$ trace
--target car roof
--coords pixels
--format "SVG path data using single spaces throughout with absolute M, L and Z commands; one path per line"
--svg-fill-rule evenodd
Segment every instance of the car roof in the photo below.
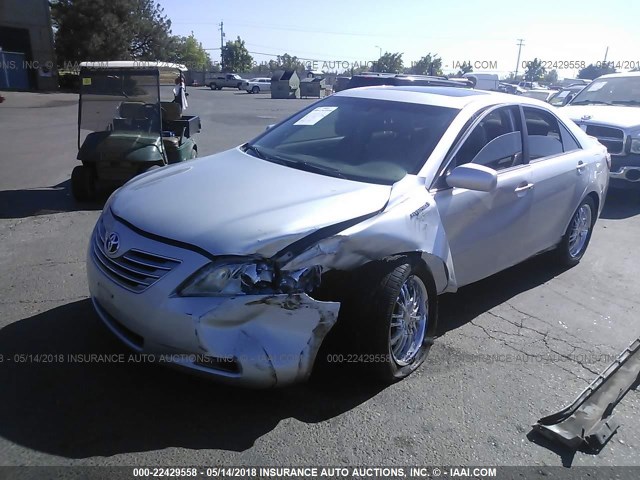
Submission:
M 547 103 L 534 98 L 504 93 L 454 87 L 432 86 L 370 86 L 343 90 L 333 95 L 337 96 L 376 99 L 409 103 L 414 103 L 462 109 L 468 105 L 477 104 L 479 108 L 496 104 L 507 103 L 525 104 L 550 108 Z

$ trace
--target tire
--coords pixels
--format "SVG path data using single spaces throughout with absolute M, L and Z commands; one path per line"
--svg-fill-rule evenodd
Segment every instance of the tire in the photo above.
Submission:
M 216 84 L 216 89 L 218 90 L 222 90 L 222 86 L 217 86 Z
M 591 237 L 597 214 L 594 202 L 591 197 L 585 197 L 580 204 L 572 216 L 564 236 L 561 241 L 556 250 L 558 260 L 565 266 L 570 267 L 577 265 L 580 261 L 586 251 Z
M 82 202 L 95 200 L 96 196 L 96 182 L 94 170 L 85 166 L 77 166 L 72 170 L 71 181 L 71 188 L 74 198 L 78 201 Z
M 194 159 L 198 157 L 198 153 L 196 148 L 193 148 L 190 155 L 190 159 Z
M 432 276 L 421 263 L 404 256 L 377 264 L 373 271 L 365 273 L 370 280 L 363 283 L 358 294 L 357 308 L 353 310 L 356 329 L 355 334 L 359 340 L 360 351 L 365 355 L 361 365 L 374 380 L 385 383 L 391 383 L 406 377 L 416 370 L 425 360 L 435 337 L 437 325 L 437 296 Z M 414 310 L 415 318 L 407 313 L 407 306 Z
M 252 86 L 251 93 L 256 94 L 260 92 L 260 88 L 258 86 L 254 86 L 253 88 Z
M 242 84 L 240 83 L 237 84 L 237 89 L 241 91 L 242 89 Z
M 209 87 L 211 90 L 215 90 L 216 88 L 215 84 L 211 83 L 210 85 L 209 83 Z

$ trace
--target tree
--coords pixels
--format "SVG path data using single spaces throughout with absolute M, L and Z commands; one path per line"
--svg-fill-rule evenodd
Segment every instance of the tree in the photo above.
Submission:
M 419 61 L 413 62 L 408 72 L 414 74 L 427 75 L 442 75 L 442 60 L 435 55 L 432 56 L 430 52 L 427 55 L 422 57 Z
M 228 72 L 247 72 L 253 67 L 253 58 L 249 53 L 245 45 L 245 42 L 238 36 L 235 41 L 227 41 L 222 54 L 222 70 Z
M 393 73 L 402 73 L 404 65 L 402 57 L 403 53 L 393 53 L 385 52 L 379 59 L 376 63 L 376 69 L 378 72 Z
M 90 60 L 96 61 L 132 59 L 149 60 L 162 60 L 166 59 L 171 41 L 171 24 L 160 4 L 154 4 L 152 0 L 51 0 L 52 23 L 55 31 L 55 49 L 59 62 L 76 62 Z
M 548 83 L 553 84 L 557 83 L 558 79 L 558 75 L 557 70 L 553 69 L 550 71 L 545 75 L 543 80 Z
M 167 59 L 172 62 L 183 64 L 190 70 L 203 71 L 210 71 L 212 67 L 212 62 L 210 56 L 199 41 L 197 40 L 192 32 L 190 36 L 186 37 L 182 36 L 173 36 L 169 55 Z
M 269 60 L 269 67 L 272 72 L 278 70 L 289 70 L 304 71 L 306 68 L 304 63 L 295 56 L 292 56 L 287 53 L 282 54 L 284 55 L 278 55 L 276 60 Z
M 578 78 L 583 79 L 588 79 L 592 80 L 602 75 L 612 73 L 616 73 L 616 69 L 609 65 L 597 65 L 591 64 L 580 70 L 579 69 Z
M 524 76 L 527 81 L 533 82 L 538 81 L 544 77 L 546 73 L 546 70 L 542 64 L 541 60 L 534 58 L 534 60 L 530 62 L 527 62 L 527 67 Z

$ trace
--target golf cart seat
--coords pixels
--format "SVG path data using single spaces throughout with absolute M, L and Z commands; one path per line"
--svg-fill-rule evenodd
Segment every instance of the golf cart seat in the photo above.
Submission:
M 118 109 L 119 118 L 115 118 L 113 122 L 114 128 L 116 130 L 148 130 L 150 125 L 151 120 L 147 116 L 148 111 L 145 107 L 145 102 L 121 102 Z
M 181 108 L 179 104 L 175 102 L 161 102 L 161 107 L 164 121 L 173 121 L 181 119 Z

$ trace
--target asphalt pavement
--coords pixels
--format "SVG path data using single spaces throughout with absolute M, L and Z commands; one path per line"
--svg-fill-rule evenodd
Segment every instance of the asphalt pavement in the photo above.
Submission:
M 153 365 L 111 360 L 129 352 L 101 325 L 90 304 L 85 276 L 85 255 L 91 231 L 102 205 L 79 205 L 70 197 L 69 180 L 77 151 L 77 94 L 40 94 L 8 92 L 0 108 L 0 386 L 0 464 L 5 465 L 527 465 L 640 465 L 640 392 L 630 391 L 614 411 L 622 427 L 599 454 L 572 453 L 530 440 L 530 427 L 536 420 L 569 404 L 621 350 L 640 335 L 640 284 L 637 280 L 638 244 L 640 237 L 640 191 L 610 194 L 585 257 L 577 267 L 563 271 L 545 254 L 441 299 L 439 337 L 426 364 L 406 380 L 385 388 L 368 385 L 337 368 L 335 379 L 265 392 L 232 388 Z M 250 95 L 240 91 L 190 88 L 188 113 L 201 115 L 203 130 L 197 138 L 200 156 L 213 154 L 248 140 L 314 100 L 271 100 L 268 94 Z M 102 354 L 94 361 L 77 361 L 91 354 Z

